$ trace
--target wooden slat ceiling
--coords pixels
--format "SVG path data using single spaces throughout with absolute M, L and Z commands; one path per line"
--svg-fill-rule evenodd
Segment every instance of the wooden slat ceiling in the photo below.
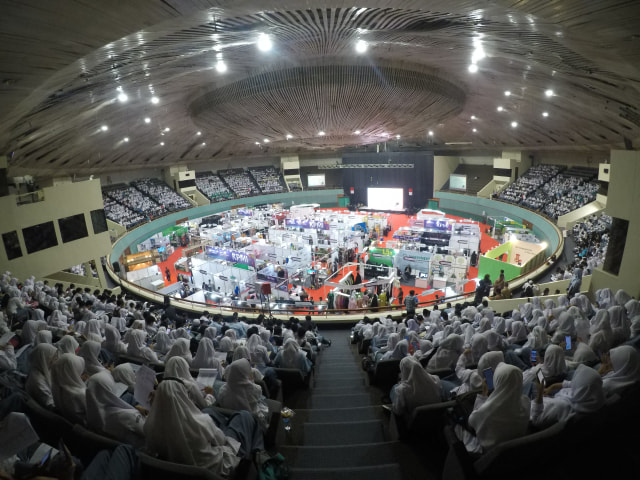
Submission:
M 606 150 L 640 138 L 640 5 L 639 1 L 527 0 L 463 1 L 362 0 L 355 7 L 344 1 L 222 0 L 116 0 L 84 1 L 0 0 L 0 153 L 9 157 L 10 172 L 43 175 L 104 172 L 145 167 L 161 168 L 177 164 L 227 166 L 235 159 L 305 152 L 334 152 L 387 141 L 396 142 L 395 147 L 496 151 L 512 148 L 529 150 L 558 149 Z M 268 35 L 274 46 L 268 53 L 256 48 L 260 33 Z M 476 61 L 478 72 L 470 73 L 468 67 L 481 49 L 486 56 Z M 354 48 L 358 40 L 367 42 L 368 50 L 360 55 Z M 228 70 L 222 74 L 215 67 L 221 58 Z M 118 101 L 118 93 L 126 93 L 127 102 Z

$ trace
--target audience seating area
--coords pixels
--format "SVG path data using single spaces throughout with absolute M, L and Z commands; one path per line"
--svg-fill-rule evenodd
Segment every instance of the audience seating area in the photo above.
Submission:
M 171 212 L 184 209 L 191 207 L 191 205 L 188 201 L 173 190 L 164 182 L 158 179 L 150 178 L 143 178 L 133 181 L 132 185 L 156 201 L 167 212 Z
M 120 224 L 129 223 L 135 225 L 143 222 L 137 217 L 143 217 L 145 222 L 148 217 L 154 217 L 162 215 L 164 210 L 157 202 L 141 191 L 131 185 L 122 184 L 108 187 L 108 189 L 103 189 L 103 199 L 110 199 L 117 204 L 110 207 L 110 213 L 108 213 L 105 204 L 105 213 L 110 220 Z M 117 205 L 124 207 L 124 209 L 116 206 Z
M 262 167 L 255 167 L 249 168 L 249 172 L 252 176 L 263 194 L 277 193 L 286 191 L 284 180 L 280 172 L 275 167 L 269 166 Z
M 236 169 L 231 169 L 218 171 L 219 175 L 234 193 L 238 198 L 261 194 L 258 186 L 252 178 L 250 174 L 241 168 Z
M 213 203 L 231 199 L 235 197 L 234 193 L 228 188 L 218 175 L 217 173 L 207 172 L 196 172 L 196 185 L 199 191 L 209 199 Z
M 533 166 L 522 176 L 500 193 L 498 199 L 522 205 L 535 210 L 539 210 L 549 217 L 555 219 L 579 208 L 595 200 L 599 185 L 593 178 L 597 178 L 597 169 L 575 167 L 565 170 L 556 165 L 543 165 Z

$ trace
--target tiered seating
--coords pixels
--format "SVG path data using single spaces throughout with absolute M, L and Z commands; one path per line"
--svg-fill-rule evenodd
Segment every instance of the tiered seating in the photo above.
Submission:
M 123 185 L 106 191 L 106 195 L 113 200 L 126 207 L 130 210 L 143 216 L 153 217 L 162 215 L 164 212 L 164 208 L 151 198 L 133 186 Z
M 249 168 L 249 172 L 253 177 L 260 188 L 263 194 L 284 192 L 286 190 L 283 177 L 275 167 L 271 166 L 267 166 L 263 167 L 259 167 Z
M 143 178 L 132 182 L 135 187 L 152 198 L 168 212 L 170 212 L 185 209 L 191 207 L 190 203 L 176 192 L 170 188 L 167 184 L 160 180 L 151 178 Z
M 114 222 L 124 226 L 128 229 L 136 226 L 141 223 L 145 222 L 146 218 L 142 215 L 134 211 L 128 207 L 119 203 L 104 193 L 103 194 L 103 199 L 105 214 L 108 219 Z
M 556 177 L 553 182 L 548 183 L 545 188 L 553 202 L 544 205 L 543 212 L 550 217 L 555 219 L 562 215 L 566 214 L 583 206 L 595 200 L 599 186 L 597 182 L 585 182 L 582 177 L 576 177 L 565 174 L 561 174 Z
M 198 172 L 196 175 L 196 185 L 198 189 L 202 193 L 212 202 L 217 202 L 230 199 L 235 198 L 234 194 L 224 183 L 217 174 L 210 172 Z
M 561 167 L 554 165 L 547 165 L 543 164 L 531 168 L 522 176 L 500 193 L 499 199 L 513 203 L 522 204 L 531 208 L 538 208 L 543 205 L 546 198 L 536 194 L 537 190 L 554 177 L 560 172 Z M 532 205 L 539 205 L 537 206 L 530 206 L 525 203 L 529 197 L 532 197 Z
M 229 170 L 217 171 L 220 176 L 233 191 L 237 197 L 245 197 L 260 194 L 260 189 L 247 172 L 243 169 L 227 169 Z

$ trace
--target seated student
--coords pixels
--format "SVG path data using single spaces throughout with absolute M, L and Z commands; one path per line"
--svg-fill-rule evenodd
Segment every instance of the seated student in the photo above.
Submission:
M 468 424 L 475 433 L 456 424 L 455 431 L 459 439 L 464 442 L 467 451 L 479 454 L 500 443 L 520 437 L 525 435 L 529 422 L 530 402 L 528 398 L 522 395 L 522 373 L 517 367 L 503 363 L 500 363 L 495 370 L 493 379 L 494 390 L 490 393 L 485 380 L 483 383 L 483 394 L 477 396 L 473 411 L 468 418 Z
M 280 368 L 291 368 L 298 369 L 305 375 L 311 372 L 312 366 L 311 362 L 307 357 L 306 353 L 300 349 L 295 339 L 291 338 L 286 340 L 281 350 L 277 354 L 273 362 L 275 367 Z
M 632 386 L 637 385 L 640 380 L 640 355 L 636 349 L 629 345 L 622 345 L 609 350 L 609 355 L 604 357 L 600 372 L 603 376 L 603 389 L 607 397 L 620 393 Z
M 214 404 L 215 400 L 213 396 L 213 389 L 210 387 L 201 388 L 190 374 L 189 365 L 183 357 L 175 356 L 168 360 L 165 364 L 164 378 L 170 377 L 180 379 L 184 385 L 188 392 L 189 396 L 194 404 L 201 409 L 205 408 Z
M 530 386 L 534 385 L 539 369 L 545 377 L 545 382 L 549 385 L 563 382 L 567 377 L 567 363 L 565 359 L 565 351 L 559 345 L 549 345 L 544 352 L 540 351 L 540 355 L 544 354 L 542 362 L 537 362 L 537 364 L 528 369 L 523 372 L 523 383 L 525 392 L 529 391 Z M 535 391 L 530 392 L 535 394 Z
M 170 359 L 177 356 L 181 357 L 185 359 L 190 366 L 193 360 L 190 348 L 190 341 L 184 338 L 178 338 L 168 351 L 164 359 L 166 363 Z
M 159 363 L 158 357 L 153 350 L 146 346 L 146 340 L 147 334 L 146 330 L 132 329 L 129 332 L 129 342 L 127 346 L 127 354 L 145 359 L 147 361 L 154 363 Z
M 86 400 L 87 404 L 87 425 L 96 432 L 106 434 L 116 439 L 139 448 L 143 447 L 145 442 L 143 430 L 145 419 L 141 412 L 114 394 L 115 383 L 110 372 L 106 370 L 90 377 L 87 382 Z
M 390 395 L 392 402 L 393 411 L 398 415 L 403 415 L 410 416 L 414 409 L 422 405 L 437 403 L 441 401 L 442 397 L 440 382 L 439 378 L 426 372 L 418 360 L 412 356 L 407 356 L 400 361 L 400 371 L 401 373 L 400 382 L 393 387 Z
M 255 381 L 250 363 L 246 358 L 241 358 L 233 361 L 225 370 L 226 382 L 222 387 L 218 395 L 217 404 L 222 407 L 234 410 L 245 410 L 251 413 L 265 427 L 268 423 L 268 407 L 264 400 L 261 388 Z
M 83 358 L 85 362 L 85 373 L 90 376 L 106 370 L 98 358 L 100 353 L 101 347 L 99 342 L 89 340 L 84 342 L 78 351 L 77 355 Z
M 393 349 L 384 353 L 380 359 L 380 361 L 393 360 L 401 360 L 408 355 L 409 348 L 409 344 L 407 340 L 403 339 L 398 341 Z
M 25 386 L 26 392 L 38 403 L 44 407 L 54 407 L 54 402 L 52 392 L 50 367 L 57 355 L 58 351 L 55 346 L 48 344 L 39 344 L 30 352 L 30 368 Z
M 86 417 L 86 387 L 82 378 L 82 374 L 84 370 L 84 360 L 80 357 L 74 354 L 67 353 L 61 355 L 51 368 L 51 375 L 52 393 L 55 406 L 62 416 L 73 422 L 83 424 Z
M 167 461 L 206 468 L 218 475 L 231 478 L 241 457 L 250 458 L 253 453 L 263 448 L 262 440 L 257 431 L 255 422 L 249 413 L 241 414 L 232 417 L 224 432 L 216 424 L 211 416 L 200 411 L 192 402 L 182 381 L 178 379 L 164 379 L 159 385 L 156 391 L 150 413 L 145 423 L 144 430 L 146 441 L 146 451 Z

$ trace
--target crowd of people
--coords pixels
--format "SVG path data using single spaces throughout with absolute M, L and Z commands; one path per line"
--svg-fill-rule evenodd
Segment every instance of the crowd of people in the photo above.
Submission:
M 249 168 L 249 173 L 252 175 L 263 194 L 278 193 L 286 190 L 281 173 L 274 167 L 270 166 L 260 167 Z
M 235 196 L 216 173 L 209 172 L 201 174 L 196 173 L 196 186 L 210 201 L 217 202 L 235 198 Z
M 275 401 L 281 386 L 273 367 L 299 369 L 304 376 L 310 375 L 318 353 L 331 342 L 321 337 L 309 316 L 301 321 L 293 317 L 286 322 L 261 316 L 253 321 L 235 314 L 228 318 L 206 312 L 198 318 L 191 318 L 178 312 L 168 301 L 163 305 L 151 305 L 130 300 L 125 296 L 105 291 L 68 287 L 29 278 L 21 282 L 6 271 L 0 280 L 3 309 L 0 313 L 0 337 L 8 340 L 0 349 L 0 416 L 21 408 L 30 400 L 74 423 L 171 462 L 204 467 L 219 475 L 231 477 L 241 459 L 252 460 L 256 452 L 264 449 L 264 438 L 272 413 L 279 416 L 281 404 Z M 138 364 L 146 364 L 161 374 L 148 398 L 140 398 L 136 392 Z M 193 377 L 201 369 L 215 369 L 213 382 L 205 386 Z M 217 407 L 237 412 L 225 416 Z
M 133 185 L 124 185 L 110 186 L 107 190 L 103 190 L 103 198 L 109 198 L 124 206 L 130 211 L 136 213 L 141 216 L 145 217 L 145 221 L 150 217 L 154 217 L 162 215 L 164 211 L 163 207 L 147 195 L 133 186 Z M 116 219 L 109 218 L 118 223 Z
M 146 221 L 148 219 L 143 215 L 133 210 L 127 206 L 119 202 L 105 193 L 103 193 L 103 197 L 104 209 L 106 218 L 127 228 L 128 229 L 132 228 Z
M 621 289 L 614 294 L 609 288 L 596 291 L 597 302 L 593 303 L 582 293 L 570 299 L 564 294 L 557 299 L 532 297 L 510 312 L 501 315 L 493 311 L 486 302 L 449 305 L 443 309 L 423 310 L 422 314 L 406 315 L 399 323 L 389 316 L 374 320 L 366 317 L 352 329 L 352 341 L 368 341 L 369 351 L 363 362 L 364 367 L 373 370 L 379 361 L 399 360 L 400 380 L 389 392 L 389 402 L 395 414 L 409 418 L 416 407 L 457 398 L 468 404 L 467 414 L 460 418 L 455 416 L 455 431 L 469 452 L 479 454 L 500 443 L 523 436 L 533 428 L 541 429 L 579 414 L 596 413 L 608 402 L 614 401 L 630 389 L 640 386 L 640 303 Z
M 260 193 L 260 189 L 246 170 L 239 168 L 241 169 L 230 169 L 222 171 L 218 171 L 218 173 L 224 180 L 238 198 L 261 194 Z
M 169 212 L 185 209 L 191 207 L 191 204 L 184 198 L 175 191 L 170 188 L 166 183 L 161 180 L 152 178 L 144 178 L 133 181 L 132 185 L 153 199 L 165 210 Z

